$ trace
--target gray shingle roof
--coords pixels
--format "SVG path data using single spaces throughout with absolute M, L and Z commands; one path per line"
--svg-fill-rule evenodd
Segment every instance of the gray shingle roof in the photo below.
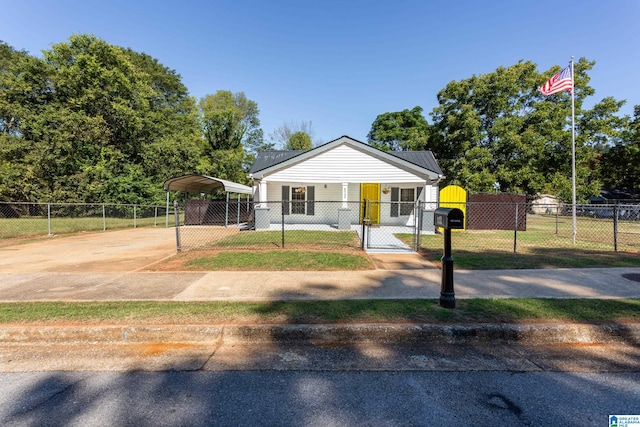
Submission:
M 299 155 L 307 151 L 308 150 L 283 150 L 279 151 L 273 150 L 259 152 L 256 159 L 249 172 L 250 174 L 267 168 L 290 159 Z
M 359 144 L 366 145 L 368 149 L 380 151 L 382 153 L 396 157 L 402 160 L 438 174 L 442 176 L 442 172 L 432 152 L 430 151 L 382 151 L 363 142 L 355 140 L 347 136 L 344 136 L 335 140 L 322 145 L 325 146 L 345 137 L 354 144 Z M 258 153 L 257 157 L 249 172 L 251 174 L 258 172 L 306 153 L 320 148 L 321 146 L 310 150 L 274 150 Z
M 439 166 L 432 152 L 430 151 L 399 151 L 391 152 L 387 152 L 394 156 L 442 175 L 442 171 Z

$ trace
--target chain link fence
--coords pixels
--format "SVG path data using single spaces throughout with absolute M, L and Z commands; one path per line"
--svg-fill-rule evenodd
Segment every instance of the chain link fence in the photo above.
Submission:
M 23 238 L 74 233 L 84 231 L 102 231 L 127 228 L 154 226 L 169 227 L 169 222 L 168 210 L 164 206 L 117 204 L 44 203 L 0 202 L 0 239 Z
M 437 251 L 442 249 L 442 236 L 432 223 L 436 204 L 419 202 L 345 202 L 309 201 L 234 202 L 194 200 L 177 207 L 177 217 L 180 225 L 177 235 L 179 251 L 199 248 L 217 250 L 259 250 L 279 248 L 317 250 L 365 250 L 371 252 L 410 252 L 424 249 Z M 640 205 L 576 205 L 576 243 L 573 239 L 572 207 L 521 203 L 463 203 L 458 206 L 450 203 L 446 207 L 460 207 L 465 213 L 466 229 L 454 232 L 453 238 L 456 247 L 480 252 L 484 250 L 522 252 L 539 248 L 562 248 L 580 250 L 640 251 Z
M 37 203 L 0 202 L 0 239 L 22 238 L 90 231 L 99 231 L 150 226 L 172 227 L 178 224 L 176 238 L 178 250 L 201 248 L 217 250 L 262 250 L 275 248 L 317 250 L 364 250 L 372 252 L 408 252 L 421 250 L 442 251 L 442 236 L 432 223 L 436 203 L 408 202 L 385 202 L 284 201 L 256 202 L 244 200 L 230 201 L 186 200 L 167 211 L 164 206 L 109 204 Z M 448 203 L 445 207 L 458 207 L 465 212 L 466 230 L 454 231 L 452 238 L 454 247 L 474 251 L 496 251 L 523 252 L 546 248 L 562 248 L 585 251 L 589 250 L 635 252 L 640 251 L 640 204 L 576 205 L 575 244 L 572 205 L 512 203 L 468 203 Z
M 575 243 L 574 239 L 573 205 L 518 203 L 447 203 L 447 207 L 457 207 L 465 212 L 466 230 L 454 230 L 452 236 L 453 245 L 467 250 L 480 252 L 484 250 L 522 252 L 545 248 L 580 250 L 586 251 L 590 250 L 636 252 L 640 250 L 640 204 L 576 205 Z M 438 235 L 421 240 L 421 246 L 426 249 L 439 250 L 442 246 Z
M 187 200 L 184 204 L 176 205 L 176 216 L 180 224 L 177 236 L 179 250 L 184 251 L 193 249 L 230 250 L 272 249 L 276 248 L 318 250 L 361 250 L 386 252 L 393 251 L 417 251 L 420 233 L 433 234 L 433 208 L 426 210 L 424 203 L 406 202 L 385 203 L 372 201 L 354 202 L 314 201 L 276 201 L 266 202 Z
M 178 250 L 185 251 L 193 249 L 228 250 L 259 250 L 280 248 L 302 250 L 361 250 L 361 241 L 359 235 L 360 203 L 325 202 L 321 201 L 306 202 L 284 201 L 263 202 L 239 201 L 187 200 L 184 204 L 176 205 L 176 216 L 179 220 L 180 225 L 177 236 Z

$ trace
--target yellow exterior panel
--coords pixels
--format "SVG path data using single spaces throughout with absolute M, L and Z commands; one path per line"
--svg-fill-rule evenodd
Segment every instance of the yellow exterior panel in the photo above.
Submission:
M 466 208 L 467 196 L 467 192 L 462 187 L 454 185 L 450 185 L 440 190 L 439 197 L 439 206 L 447 208 L 457 208 L 463 211 L 464 216 L 465 220 L 465 229 L 466 227 L 467 210 Z M 461 231 L 459 230 L 451 230 L 454 231 Z

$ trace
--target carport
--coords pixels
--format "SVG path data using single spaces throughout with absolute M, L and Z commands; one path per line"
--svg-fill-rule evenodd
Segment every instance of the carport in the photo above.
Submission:
M 169 179 L 164 182 L 163 187 L 167 194 L 167 224 L 168 222 L 169 202 L 170 192 L 173 191 L 183 192 L 189 194 L 196 194 L 200 195 L 207 194 L 212 195 L 224 190 L 226 194 L 225 226 L 227 226 L 229 221 L 229 193 L 236 193 L 238 198 L 238 206 L 240 203 L 242 194 L 247 194 L 247 204 L 249 204 L 250 197 L 252 194 L 252 188 L 245 185 L 205 175 L 191 174 Z M 238 223 L 239 221 L 240 212 L 238 208 Z

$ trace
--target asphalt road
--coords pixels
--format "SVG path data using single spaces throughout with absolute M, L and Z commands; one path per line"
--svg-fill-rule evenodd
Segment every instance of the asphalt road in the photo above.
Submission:
M 196 426 L 212 425 L 227 426 L 434 426 L 449 425 L 480 426 L 607 426 L 609 414 L 640 414 L 640 373 L 630 373 L 482 372 L 341 371 L 247 371 L 199 372 L 135 372 L 121 373 L 63 372 L 0 374 L 0 425 L 7 426 L 161 426 L 167 425 Z

